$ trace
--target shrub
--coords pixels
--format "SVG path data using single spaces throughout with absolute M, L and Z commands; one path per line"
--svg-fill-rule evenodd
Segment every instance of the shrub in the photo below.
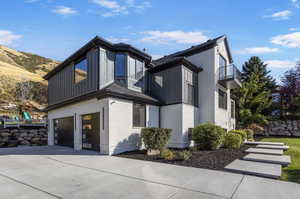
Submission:
M 174 152 L 168 149 L 164 149 L 163 151 L 162 149 L 161 156 L 166 160 L 174 160 L 176 156 Z
M 159 128 L 143 128 L 141 131 L 141 137 L 146 149 L 149 151 L 153 150 L 157 150 L 162 151 L 163 148 L 165 148 L 170 138 L 171 134 L 171 129 Z
M 192 154 L 189 150 L 185 150 L 183 151 L 182 151 L 178 153 L 178 157 L 183 160 L 187 160 L 191 158 Z
M 241 136 L 242 142 L 243 143 L 247 138 L 247 133 L 243 130 L 232 130 L 227 133 L 230 133 L 239 134 Z
M 218 126 L 210 123 L 206 123 L 198 126 L 193 129 L 192 137 L 196 145 L 199 149 L 208 150 L 213 150 L 218 149 L 221 145 L 223 141 L 225 133 L 226 133 L 225 130 Z
M 240 148 L 242 141 L 241 135 L 236 133 L 232 133 L 228 132 L 225 136 L 224 143 L 224 147 L 227 148 L 232 149 L 236 149 Z
M 254 131 L 250 129 L 244 129 L 245 133 L 246 131 L 247 136 L 247 140 L 253 140 L 254 136 Z

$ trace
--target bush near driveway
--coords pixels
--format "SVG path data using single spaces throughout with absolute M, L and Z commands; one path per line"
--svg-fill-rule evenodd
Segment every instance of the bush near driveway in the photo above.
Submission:
M 161 155 L 165 160 L 169 160 L 170 161 L 175 159 L 176 158 L 176 154 L 172 151 L 168 149 L 164 149 L 163 151 L 162 149 Z
M 207 123 L 198 126 L 194 128 L 192 134 L 192 138 L 194 141 L 198 149 L 207 150 L 215 150 L 219 148 L 223 142 L 225 134 L 226 133 L 224 129 L 219 126 L 215 125 L 211 123 Z
M 228 132 L 225 136 L 224 143 L 224 147 L 230 149 L 239 149 L 241 145 L 242 141 L 241 135 L 236 133 L 232 133 Z
M 227 133 L 237 134 L 241 136 L 241 144 L 247 139 L 247 135 L 246 131 L 242 130 L 231 130 Z
M 170 138 L 171 134 L 171 129 L 161 128 L 143 128 L 141 131 L 141 137 L 146 149 L 147 149 L 148 152 L 151 151 L 157 150 L 161 152 L 166 146 Z
M 192 154 L 189 150 L 186 150 L 178 152 L 178 155 L 179 159 L 183 160 L 187 160 L 191 158 Z

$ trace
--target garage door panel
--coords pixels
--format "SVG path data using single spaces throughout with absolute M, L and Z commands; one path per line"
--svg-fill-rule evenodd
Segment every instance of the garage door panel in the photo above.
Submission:
M 54 126 L 55 140 L 55 144 L 58 145 L 72 147 L 74 147 L 74 118 L 72 117 L 68 117 L 64 118 L 54 119 Z

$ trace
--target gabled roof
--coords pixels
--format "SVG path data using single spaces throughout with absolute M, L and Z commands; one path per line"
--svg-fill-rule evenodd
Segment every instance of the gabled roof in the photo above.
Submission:
M 70 56 L 55 68 L 44 76 L 43 78 L 47 80 L 48 79 L 68 65 L 72 62 L 81 57 L 91 49 L 95 47 L 103 46 L 110 50 L 117 52 L 129 52 L 145 60 L 146 60 L 149 64 L 151 60 L 151 56 L 140 50 L 128 44 L 122 43 L 120 43 L 114 44 L 98 36 L 97 36 L 91 40 L 86 44 Z
M 180 64 L 184 65 L 185 66 L 195 72 L 198 72 L 203 70 L 202 68 L 198 67 L 189 61 L 184 57 L 165 57 L 164 59 L 160 59 L 152 62 L 152 68 L 149 70 L 152 72 L 156 72 L 172 67 L 176 66 Z
M 102 99 L 108 97 L 114 97 L 122 99 L 131 100 L 136 102 L 150 104 L 157 105 L 161 105 L 162 103 L 158 100 L 148 95 L 135 91 L 129 89 L 122 86 L 115 82 L 111 83 L 111 84 L 100 90 L 95 91 L 90 93 L 67 100 L 56 104 L 50 105 L 43 111 L 47 111 L 62 107 L 71 104 L 85 100 L 88 100 L 93 98 Z
M 185 57 L 207 50 L 216 46 L 219 42 L 224 41 L 226 46 L 226 50 L 227 50 L 230 61 L 231 62 L 233 62 L 228 43 L 227 39 L 228 38 L 224 35 L 221 36 L 213 39 L 208 40 L 204 43 L 194 46 L 191 47 L 187 49 L 165 56 L 159 59 L 153 61 L 153 63 L 160 62 L 163 60 L 168 59 L 170 59 L 170 57 Z

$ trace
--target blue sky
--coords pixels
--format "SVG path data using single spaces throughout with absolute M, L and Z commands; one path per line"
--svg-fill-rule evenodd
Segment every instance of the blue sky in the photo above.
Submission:
M 71 0 L 10 0 L 1 2 L 0 9 L 0 44 L 24 51 L 31 52 L 44 56 L 62 61 L 96 35 L 103 37 L 113 42 L 124 42 L 129 43 L 141 49 L 146 48 L 148 53 L 156 58 L 204 42 L 208 39 L 227 34 L 235 63 L 241 69 L 242 63 L 254 55 L 258 55 L 268 64 L 273 76 L 278 79 L 283 72 L 294 66 L 296 61 L 300 59 L 300 0 L 196 0 Z

